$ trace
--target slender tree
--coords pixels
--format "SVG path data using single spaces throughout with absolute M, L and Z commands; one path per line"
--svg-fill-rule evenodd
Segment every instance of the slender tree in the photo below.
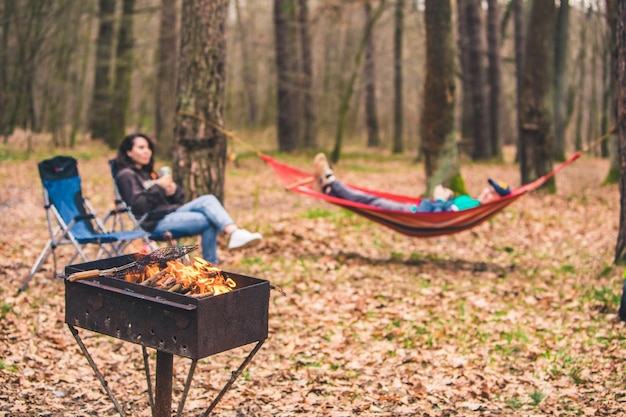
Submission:
M 516 106 L 517 138 L 517 148 L 516 161 L 521 161 L 523 157 L 521 150 L 521 119 L 521 97 L 524 62 L 524 45 L 525 41 L 524 20 L 524 0 L 512 0 L 512 8 L 514 24 L 514 44 L 515 56 Z
M 585 94 L 584 93 L 586 83 L 583 81 L 586 79 L 587 57 L 587 36 L 588 28 L 591 17 L 591 10 L 590 7 L 587 11 L 585 18 L 580 27 L 579 49 L 576 60 L 576 67 L 578 72 L 577 95 L 576 103 L 578 104 L 578 109 L 575 122 L 575 135 L 574 144 L 577 151 L 583 149 L 583 134 L 582 132 L 584 116 L 587 112 L 587 105 L 584 101 Z
M 565 160 L 565 149 L 566 107 L 565 91 L 566 79 L 568 48 L 569 14 L 569 0 L 561 0 L 558 12 L 555 36 L 554 69 L 553 86 L 554 137 L 554 148 L 553 155 L 556 160 Z
M 470 145 L 473 135 L 473 112 L 470 79 L 468 75 L 470 74 L 469 57 L 469 40 L 467 28 L 467 16 L 465 4 L 465 0 L 457 0 L 457 49 L 459 64 L 460 89 L 461 93 L 460 126 L 460 133 L 464 146 Z
M 365 116 L 367 132 L 367 146 L 371 148 L 380 146 L 380 139 L 376 101 L 375 49 L 374 44 L 374 36 L 371 35 L 367 37 L 366 43 L 363 73 L 365 89 Z M 369 24 L 372 9 L 371 0 L 364 1 L 365 25 Z
M 502 159 L 502 141 L 500 131 L 502 96 L 502 87 L 500 41 L 500 8 L 498 0 L 488 0 L 487 36 L 488 44 L 488 68 L 489 104 L 490 137 L 492 156 L 498 159 Z
M 5 2 L 0 3 L 0 16 L 5 16 L 0 23 L 0 137 L 2 135 L 3 143 L 6 144 L 10 133 L 7 128 L 7 124 L 5 118 L 5 95 L 7 72 L 8 42 L 8 23 L 9 21 L 7 13 L 10 7 L 9 2 L 5 1 Z
M 247 121 L 253 124 L 257 122 L 257 100 L 255 91 L 257 82 L 254 71 L 253 60 L 249 46 L 248 24 L 245 22 L 239 0 L 235 0 L 234 5 L 235 5 L 237 30 L 241 50 L 242 72 L 242 79 L 247 100 Z
M 129 109 L 133 55 L 133 38 L 132 34 L 134 7 L 135 0 L 123 0 L 122 5 L 122 14 L 118 31 L 115 66 L 115 75 L 110 114 L 110 133 L 109 137 L 105 138 L 111 149 L 115 149 L 125 135 L 126 121 L 126 116 Z
M 296 149 L 300 146 L 299 127 L 300 108 L 299 97 L 296 87 L 298 83 L 296 77 L 298 73 L 297 54 L 294 23 L 295 19 L 295 0 L 274 0 L 275 52 L 277 79 L 277 93 L 278 121 L 277 126 L 279 150 L 284 151 L 290 151 Z
M 520 166 L 522 183 L 527 183 L 549 172 L 552 168 L 552 118 L 550 112 L 550 92 L 553 70 L 553 39 L 554 15 L 555 11 L 554 0 L 533 0 L 529 23 L 534 30 L 528 32 L 523 73 L 523 82 L 520 100 L 521 144 L 522 157 Z M 553 192 L 556 188 L 556 184 L 553 177 L 542 186 Z
M 309 28 L 309 23 L 308 0 L 298 0 L 298 25 L 300 38 L 301 64 L 301 84 L 300 89 L 301 93 L 302 113 L 302 134 L 303 144 L 305 148 L 317 148 L 316 129 L 316 121 L 313 96 L 313 74 L 312 43 Z
M 161 10 L 158 45 L 157 72 L 156 101 L 155 117 L 156 137 L 158 144 L 157 152 L 160 157 L 166 159 L 171 158 L 174 144 L 174 117 L 176 110 L 176 83 L 177 61 L 177 0 L 161 0 Z
M 623 263 L 626 259 L 626 116 L 626 6 L 626 0 L 616 0 L 616 48 L 617 52 L 616 65 L 616 78 L 617 82 L 616 87 L 616 106 L 618 125 L 617 124 L 618 145 L 621 175 L 619 180 L 620 200 L 621 206 L 619 228 L 616 245 L 614 263 Z
M 115 0 L 99 0 L 99 26 L 96 51 L 94 86 L 92 104 L 90 114 L 90 126 L 92 138 L 106 138 L 110 137 L 109 130 L 110 114 L 111 92 L 111 78 L 110 70 L 112 62 L 113 52 L 114 26 Z
M 425 0 L 426 49 L 426 76 L 424 84 L 424 102 L 429 104 L 423 107 L 421 122 L 422 150 L 425 160 L 425 169 L 427 181 L 426 194 L 430 195 L 437 184 L 446 182 L 454 189 L 458 191 L 464 191 L 461 186 L 458 163 L 458 153 L 454 136 L 454 92 L 455 88 L 454 77 L 454 53 L 452 33 L 451 5 L 449 0 Z
M 404 11 L 404 0 L 396 0 L 395 19 L 394 42 L 394 103 L 393 112 L 394 116 L 393 135 L 393 153 L 403 153 L 403 98 L 402 91 L 403 87 L 402 68 L 403 31 Z
M 483 35 L 484 31 L 481 16 L 480 0 L 462 0 L 465 7 L 466 26 L 469 44 L 468 45 L 468 67 L 469 73 L 464 75 L 468 77 L 469 93 L 471 97 L 472 107 L 472 129 L 473 149 L 472 156 L 473 160 L 488 159 L 493 155 L 491 144 L 489 125 L 489 116 L 487 112 L 486 89 L 485 44 Z
M 356 53 L 354 57 L 354 65 L 348 83 L 343 91 L 339 107 L 337 127 L 335 138 L 335 142 L 333 150 L 330 156 L 332 162 L 335 163 L 339 162 L 343 141 L 343 132 L 346 118 L 350 107 L 350 103 L 354 90 L 354 85 L 356 81 L 358 69 L 360 68 L 361 62 L 368 39 L 371 35 L 374 25 L 382 15 L 384 8 L 384 2 L 380 2 L 378 7 L 371 15 L 365 27 L 363 35 Z
M 226 50 L 225 31 L 229 0 L 183 0 L 181 24 L 180 52 L 177 89 L 178 111 L 175 127 L 174 176 L 177 183 L 183 184 L 187 197 L 191 199 L 204 194 L 213 194 L 221 201 L 224 197 L 224 179 L 227 150 L 227 143 L 224 131 L 224 99 Z
M 615 0 L 606 0 L 605 4 L 606 8 L 606 18 L 608 29 L 607 56 L 606 61 L 604 66 L 608 68 L 608 80 L 606 80 L 604 102 L 605 100 L 603 115 L 602 132 L 606 132 L 613 127 L 616 118 L 615 97 L 615 87 L 617 83 L 616 58 L 617 58 L 616 44 L 617 32 L 616 9 Z M 616 135 L 610 135 L 608 141 L 609 146 L 610 167 L 605 182 L 613 184 L 619 182 L 620 170 L 619 157 L 617 139 Z

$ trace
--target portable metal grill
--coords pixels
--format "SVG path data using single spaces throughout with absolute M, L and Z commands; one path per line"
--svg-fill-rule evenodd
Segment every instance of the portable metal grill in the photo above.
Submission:
M 150 404 L 155 417 L 171 417 L 173 355 L 190 358 L 192 362 L 179 406 L 177 416 L 182 413 L 197 361 L 205 357 L 256 342 L 254 347 L 203 414 L 207 416 L 258 351 L 268 335 L 269 281 L 223 271 L 223 275 L 235 280 L 236 286 L 231 292 L 204 298 L 196 298 L 144 286 L 115 278 L 103 276 L 72 282 L 65 279 L 65 321 L 104 388 L 120 415 L 125 416 L 122 409 L 83 343 L 75 326 L 141 345 L 143 351 Z M 84 263 L 66 266 L 64 275 L 96 269 L 101 270 L 123 266 L 134 260 L 133 254 Z M 155 392 L 153 396 L 146 348 L 155 348 L 157 352 Z

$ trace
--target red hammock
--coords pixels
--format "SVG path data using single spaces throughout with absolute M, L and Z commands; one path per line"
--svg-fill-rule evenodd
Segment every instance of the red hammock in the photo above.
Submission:
M 545 175 L 532 182 L 513 189 L 509 195 L 497 199 L 466 210 L 433 213 L 427 212 L 412 213 L 379 208 L 327 195 L 316 191 L 312 189 L 313 174 L 277 161 L 268 155 L 260 154 L 261 158 L 271 166 L 286 189 L 323 200 L 354 212 L 373 221 L 388 227 L 400 233 L 415 237 L 430 237 L 456 233 L 476 226 L 490 218 L 523 195 L 538 188 L 558 172 L 574 161 L 580 156 L 582 152 L 576 152 L 572 156 Z M 347 184 L 353 188 L 385 198 L 406 203 L 419 204 L 421 198 L 400 195 L 383 192 Z

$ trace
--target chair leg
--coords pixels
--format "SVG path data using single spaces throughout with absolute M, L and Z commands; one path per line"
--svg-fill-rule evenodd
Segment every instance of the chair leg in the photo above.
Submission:
M 43 263 L 45 262 L 52 251 L 52 240 L 48 240 L 48 241 L 44 248 L 41 252 L 33 266 L 30 271 L 29 274 L 24 280 L 22 284 L 18 290 L 18 294 L 28 288 L 29 283 L 35 274 L 40 268 Z

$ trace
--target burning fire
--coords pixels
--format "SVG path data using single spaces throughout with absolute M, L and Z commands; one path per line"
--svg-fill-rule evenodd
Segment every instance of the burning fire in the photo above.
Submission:
M 192 264 L 187 265 L 180 261 L 168 261 L 167 265 L 164 269 L 160 269 L 157 265 L 148 265 L 143 273 L 130 273 L 126 274 L 125 279 L 127 281 L 165 290 L 184 294 L 195 297 L 203 297 L 217 295 L 229 292 L 236 286 L 235 281 L 230 278 L 224 278 L 219 268 L 213 264 L 201 258 L 195 257 Z

